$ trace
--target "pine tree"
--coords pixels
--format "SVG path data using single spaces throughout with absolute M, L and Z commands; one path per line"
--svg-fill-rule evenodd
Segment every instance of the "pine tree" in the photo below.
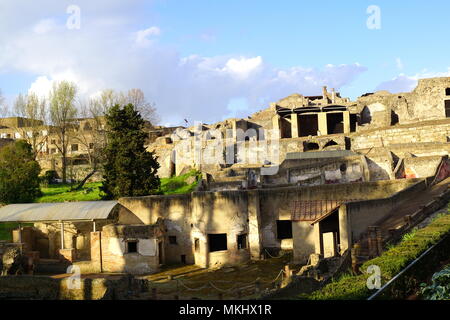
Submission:
M 108 143 L 105 152 L 106 161 L 104 165 L 104 177 L 102 190 L 105 194 L 105 198 L 109 199 L 127 196 L 142 196 L 159 193 L 160 185 L 160 181 L 157 172 L 159 165 L 156 158 L 153 153 L 147 151 L 144 145 L 147 135 L 143 130 L 145 122 L 139 113 L 131 103 L 122 107 L 118 105 L 111 107 L 106 115 L 107 127 L 108 128 L 107 139 Z

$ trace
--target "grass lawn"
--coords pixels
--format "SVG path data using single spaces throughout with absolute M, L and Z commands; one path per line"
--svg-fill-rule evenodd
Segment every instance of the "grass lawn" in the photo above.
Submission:
M 101 186 L 101 182 L 94 182 L 90 183 L 86 183 L 81 190 L 77 191 L 70 191 L 70 185 L 66 184 L 65 185 L 59 184 L 41 188 L 43 195 L 39 198 L 37 198 L 35 202 L 54 202 L 77 201 L 95 201 L 101 199 L 101 193 L 99 187 Z
M 182 194 L 189 193 L 193 191 L 197 185 L 197 182 L 201 176 L 201 173 L 194 170 L 183 175 L 166 178 L 161 178 L 161 190 L 164 194 L 168 195 L 173 194 Z M 187 181 L 190 177 L 194 177 L 198 178 L 194 182 L 189 184 Z

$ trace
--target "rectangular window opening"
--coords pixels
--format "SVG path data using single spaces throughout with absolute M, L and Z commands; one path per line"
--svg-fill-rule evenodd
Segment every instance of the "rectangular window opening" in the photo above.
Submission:
M 292 221 L 290 220 L 277 220 L 277 239 L 281 240 L 286 239 L 292 239 Z
M 208 234 L 209 252 L 222 251 L 227 250 L 227 234 Z
M 177 237 L 175 236 L 171 236 L 167 237 L 169 238 L 169 244 L 171 244 L 176 245 L 177 243 Z
M 239 250 L 242 249 L 246 249 L 247 247 L 247 234 L 242 234 L 237 236 L 237 245 Z
M 138 241 L 136 240 L 132 240 L 134 241 L 127 241 L 127 253 L 137 253 L 137 247 Z

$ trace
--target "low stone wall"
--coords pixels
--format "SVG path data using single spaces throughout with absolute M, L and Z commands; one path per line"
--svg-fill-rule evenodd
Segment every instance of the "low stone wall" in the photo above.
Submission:
M 131 299 L 143 292 L 149 291 L 146 281 L 133 278 L 134 277 L 124 276 L 113 279 L 98 278 L 94 279 L 85 278 L 80 280 L 80 284 L 79 288 L 73 285 L 70 278 L 59 279 L 43 276 L 25 276 L 0 276 L 0 299 L 3 300 L 116 300 L 120 300 Z

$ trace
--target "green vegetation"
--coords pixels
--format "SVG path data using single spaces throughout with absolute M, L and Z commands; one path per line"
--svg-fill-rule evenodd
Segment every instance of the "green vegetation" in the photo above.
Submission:
M 431 285 L 427 286 L 424 284 L 421 285 L 421 292 L 423 296 L 426 300 L 450 300 L 450 265 L 448 265 L 440 271 L 435 273 L 432 277 L 431 281 L 432 281 Z
M 96 201 L 102 199 L 101 182 L 94 182 L 90 183 L 86 183 L 81 190 L 71 190 L 71 184 L 51 184 L 46 187 L 42 187 L 42 196 L 36 199 L 35 202 L 41 202 L 39 203 L 50 202 L 81 201 Z M 197 181 L 201 178 L 201 173 L 194 170 L 185 174 L 168 178 L 161 178 L 161 192 L 164 194 L 180 194 L 189 193 L 193 191 L 197 185 Z
M 40 189 L 39 185 L 40 181 L 39 175 L 40 171 L 40 167 L 37 161 L 35 161 L 34 155 L 30 144 L 23 140 L 19 140 L 4 147 L 0 151 L 0 203 L 8 204 L 9 203 L 22 203 L 31 202 L 40 195 Z
M 93 182 L 91 183 L 87 183 L 83 186 L 81 190 L 71 191 L 71 184 L 56 184 L 50 185 L 41 188 L 43 196 L 39 198 L 34 202 L 46 202 L 87 201 L 95 201 L 101 199 L 100 182 Z
M 159 165 L 153 152 L 147 152 L 145 145 L 147 135 L 143 130 L 145 122 L 132 103 L 124 106 L 116 105 L 110 108 L 106 115 L 107 126 L 109 129 L 107 133 L 108 143 L 105 150 L 105 158 L 103 183 L 101 190 L 105 193 L 104 199 L 116 199 L 121 197 L 136 196 L 144 196 L 158 193 L 160 188 L 160 180 L 157 175 L 157 171 Z
M 185 174 L 168 178 L 161 178 L 161 190 L 163 194 L 182 194 L 189 193 L 193 191 L 197 185 L 199 180 L 201 177 L 201 173 L 195 170 L 193 170 Z M 188 180 L 195 180 L 192 182 Z M 194 176 L 194 179 L 190 178 Z
M 371 265 L 376 265 L 381 268 L 382 284 L 387 282 L 432 245 L 434 244 L 450 232 L 450 215 L 440 215 L 427 226 L 421 229 L 412 231 L 398 244 L 390 248 L 380 256 L 366 262 L 360 267 L 363 272 Z M 341 300 L 366 299 L 372 292 L 368 289 L 366 284 L 370 274 L 364 273 L 360 275 L 350 276 L 346 275 L 332 282 L 321 289 L 308 296 L 301 295 L 297 296 L 302 299 L 323 300 Z

